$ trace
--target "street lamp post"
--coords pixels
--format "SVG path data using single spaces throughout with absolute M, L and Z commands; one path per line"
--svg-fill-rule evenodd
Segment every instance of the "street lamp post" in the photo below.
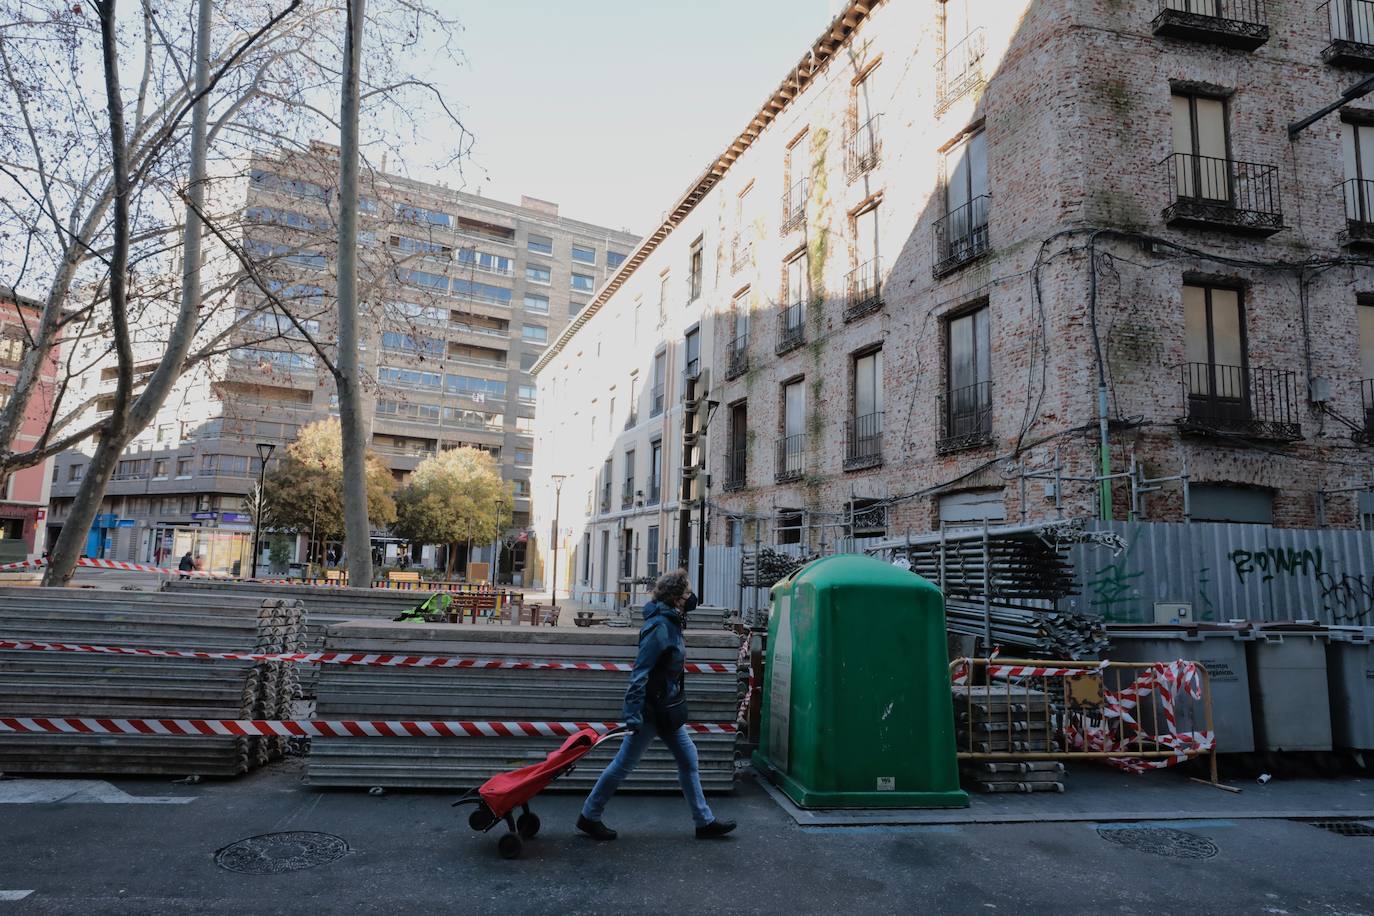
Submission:
M 557 608 L 558 537 L 560 522 L 561 498 L 561 488 L 567 475 L 556 474 L 551 476 L 555 483 L 556 491 L 555 517 L 553 522 L 552 539 L 552 560 L 550 572 L 551 602 L 553 607 Z
M 262 515 L 264 510 L 265 500 L 265 467 L 276 446 L 271 443 L 258 443 L 256 447 L 260 460 L 259 484 L 254 516 L 254 524 L 252 542 L 251 567 L 250 578 L 256 578 L 258 573 L 259 543 Z

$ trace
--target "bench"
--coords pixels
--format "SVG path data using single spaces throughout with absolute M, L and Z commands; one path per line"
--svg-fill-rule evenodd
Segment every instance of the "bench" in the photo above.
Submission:
M 421 582 L 421 575 L 419 571 L 391 571 L 387 573 L 387 581 L 388 585 L 399 584 L 411 586 L 418 586 Z

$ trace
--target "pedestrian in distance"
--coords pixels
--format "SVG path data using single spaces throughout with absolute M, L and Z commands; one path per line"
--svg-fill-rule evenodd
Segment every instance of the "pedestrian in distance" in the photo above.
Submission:
M 576 825 L 580 831 L 596 840 L 614 840 L 618 834 L 602 822 L 603 810 L 618 787 L 637 765 L 656 736 L 666 744 L 676 760 L 680 786 L 691 810 L 697 839 L 721 838 L 736 828 L 735 822 L 717 820 L 706 802 L 700 782 L 697 751 L 686 725 L 688 714 L 685 693 L 685 642 L 683 634 L 685 616 L 700 603 L 692 593 L 686 571 L 678 569 L 658 579 L 651 600 L 645 604 L 637 656 L 624 699 L 622 718 L 629 731 L 612 762 L 603 771 L 585 802 Z
M 178 566 L 179 574 L 179 579 L 190 579 L 189 573 L 195 569 L 195 563 L 191 551 L 188 550 L 181 559 Z

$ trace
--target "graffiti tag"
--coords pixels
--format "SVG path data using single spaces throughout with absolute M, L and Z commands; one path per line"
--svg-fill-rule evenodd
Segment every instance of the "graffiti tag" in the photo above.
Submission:
M 1271 581 L 1277 576 L 1285 574 L 1290 576 L 1320 576 L 1324 571 L 1322 548 L 1308 549 L 1282 548 L 1265 548 L 1257 551 L 1242 549 L 1233 550 L 1228 555 L 1242 584 L 1248 575 L 1257 572 L 1261 574 L 1263 583 Z

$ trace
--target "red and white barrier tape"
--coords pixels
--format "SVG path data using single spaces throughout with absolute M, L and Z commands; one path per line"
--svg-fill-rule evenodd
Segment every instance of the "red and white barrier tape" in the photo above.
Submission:
M 413 738 L 548 737 L 567 737 L 589 727 L 603 734 L 620 727 L 621 723 L 601 722 L 403 721 L 172 719 L 73 718 L 35 717 L 0 717 L 0 733 L 113 734 L 126 735 L 215 737 L 349 737 Z M 697 734 L 735 734 L 734 723 L 688 723 L 685 728 Z
M 568 670 L 630 672 L 635 667 L 631 662 L 543 661 L 335 652 L 290 653 L 214 652 L 191 650 L 159 649 L 12 640 L 0 639 L 0 650 L 77 652 L 124 656 L 313 664 L 334 664 L 393 667 L 530 670 Z M 683 669 L 689 673 L 729 674 L 736 670 L 724 663 L 686 663 Z
M 82 557 L 77 560 L 76 566 L 112 570 L 150 572 L 168 575 L 181 575 L 202 578 L 228 579 L 233 577 L 197 570 L 182 571 L 178 569 L 104 559 Z M 46 558 L 0 564 L 0 571 L 6 571 L 43 568 L 50 564 Z

